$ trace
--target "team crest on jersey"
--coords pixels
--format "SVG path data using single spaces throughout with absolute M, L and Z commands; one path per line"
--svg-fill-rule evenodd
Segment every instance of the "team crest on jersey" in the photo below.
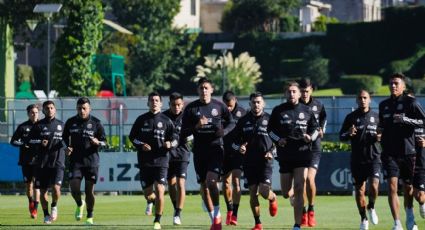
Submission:
M 236 117 L 241 117 L 242 115 L 240 111 L 237 111 L 236 113 Z
M 397 106 L 397 110 L 402 110 L 403 108 L 403 104 L 398 104 Z
M 163 127 L 163 123 L 162 122 L 158 122 L 157 125 L 158 128 L 162 128 Z
M 60 130 L 58 131 L 62 130 L 62 126 L 60 125 L 58 125 L 57 128 L 57 130 Z
M 315 104 L 312 108 L 313 111 L 317 111 L 318 109 L 316 105 Z
M 87 124 L 87 128 L 90 129 L 92 128 L 92 124 L 88 123 L 90 124 Z
M 375 122 L 375 118 L 374 117 L 370 117 L 370 122 L 373 123 Z
M 267 120 L 263 120 L 262 123 L 262 125 L 266 126 L 267 124 L 268 126 L 268 121 Z
M 143 126 L 145 126 L 145 127 L 150 125 L 146 122 L 146 124 L 145 122 Z
M 385 105 L 384 110 L 388 110 L 389 109 L 387 105 L 386 107 Z
M 26 131 L 29 132 L 31 130 L 28 128 L 26 128 Z
M 300 113 L 299 115 L 299 119 L 304 119 L 305 117 L 304 113 Z
M 218 114 L 218 113 L 217 109 L 213 108 L 211 112 L 212 117 L 213 116 L 217 116 Z

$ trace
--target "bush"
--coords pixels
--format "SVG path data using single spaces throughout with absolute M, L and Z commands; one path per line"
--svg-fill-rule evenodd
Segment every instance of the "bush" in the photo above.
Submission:
M 380 76 L 368 75 L 347 75 L 340 78 L 340 85 L 341 89 L 344 94 L 356 94 L 361 90 L 363 89 L 369 91 L 367 92 L 373 93 L 377 92 L 379 88 L 382 84 L 382 79 Z
M 322 152 L 347 152 L 351 151 L 351 145 L 347 143 L 339 142 L 329 142 L 323 141 L 321 142 L 322 148 Z
M 411 86 L 413 90 L 414 94 L 418 95 L 419 94 L 425 94 L 425 80 L 419 79 L 413 79 L 412 82 Z

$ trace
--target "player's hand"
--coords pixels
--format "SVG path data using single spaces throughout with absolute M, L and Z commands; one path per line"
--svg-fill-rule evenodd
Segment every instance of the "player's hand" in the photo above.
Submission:
M 321 128 L 319 128 L 319 136 L 318 137 L 322 139 L 324 135 L 323 129 Z
M 71 147 L 67 147 L 65 150 L 66 155 L 69 156 L 72 154 L 73 150 L 73 148 Z
M 285 146 L 287 142 L 285 138 L 281 138 L 278 142 L 278 144 L 280 147 L 284 147 Z
M 142 146 L 142 150 L 147 152 L 148 151 L 152 150 L 151 149 L 151 146 L 149 144 L 145 144 Z
M 404 115 L 405 114 L 394 114 L 393 117 L 393 122 L 396 123 L 402 123 Z
M 42 140 L 42 142 L 41 143 L 43 147 L 47 147 L 47 146 L 49 142 L 48 140 Z
M 166 141 L 164 144 L 165 148 L 167 149 L 171 149 L 172 145 L 170 141 Z
M 307 134 L 304 134 L 303 136 L 304 140 L 306 143 L 310 143 L 312 140 L 311 136 Z
M 382 133 L 377 133 L 376 138 L 377 141 L 380 142 L 382 137 Z
M 269 160 L 273 159 L 273 156 L 271 152 L 267 152 L 265 155 L 265 159 Z
M 357 130 L 354 124 L 349 128 L 349 131 L 348 132 L 350 137 L 355 136 L 357 134 Z
M 424 148 L 425 146 L 425 139 L 422 137 L 418 137 L 417 139 L 417 143 L 419 147 Z
M 202 115 L 199 120 L 195 127 L 197 129 L 199 129 L 203 127 L 203 125 L 209 124 L 208 123 L 208 118 L 203 115 Z
M 91 137 L 90 140 L 91 143 L 98 146 L 99 144 L 100 146 L 100 141 L 96 138 L 95 137 Z
M 241 154 L 245 154 L 247 149 L 246 148 L 246 147 L 248 143 L 246 142 L 240 146 L 239 151 Z

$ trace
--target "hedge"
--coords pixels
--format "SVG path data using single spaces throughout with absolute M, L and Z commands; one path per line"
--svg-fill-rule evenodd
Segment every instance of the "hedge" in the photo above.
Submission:
M 367 92 L 373 93 L 377 92 L 379 88 L 382 84 L 382 78 L 378 76 L 368 75 L 345 75 L 347 76 L 342 76 L 340 80 L 340 86 L 343 93 L 347 95 L 348 94 L 352 94 L 350 95 L 356 94 L 361 90 L 363 89 L 369 91 Z

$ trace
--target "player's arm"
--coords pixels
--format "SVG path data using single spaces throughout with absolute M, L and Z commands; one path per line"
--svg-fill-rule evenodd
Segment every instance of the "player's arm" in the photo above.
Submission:
M 425 128 L 424 122 L 425 120 L 425 113 L 421 105 L 415 100 L 411 103 L 413 114 L 414 117 L 408 117 L 404 115 L 397 115 L 400 117 L 395 118 L 395 122 L 399 122 L 406 125 L 411 126 L 415 128 Z
M 315 141 L 319 136 L 319 131 L 320 127 L 318 122 L 317 121 L 314 116 L 314 114 L 310 109 L 310 119 L 308 120 L 307 131 L 306 135 L 304 135 L 304 140 L 307 142 Z
M 346 116 L 344 120 L 341 128 L 339 132 L 339 139 L 342 141 L 346 141 L 351 140 L 349 139 L 353 136 L 352 133 L 352 129 L 353 125 L 351 121 L 350 114 Z
M 167 127 L 165 134 L 165 148 L 168 149 L 169 149 L 177 147 L 178 144 L 178 140 L 174 134 L 175 132 L 175 128 L 171 120 L 169 118 L 167 123 L 166 121 Z
M 186 107 L 183 113 L 182 121 L 182 125 L 179 139 L 183 140 L 195 133 L 195 128 L 196 124 L 198 121 L 198 120 L 193 118 L 196 117 L 193 115 L 190 107 Z
M 19 125 L 13 134 L 13 135 L 10 141 L 10 144 L 17 147 L 23 146 L 25 144 L 23 138 L 22 140 L 23 134 L 23 130 L 21 125 Z
M 275 107 L 272 112 L 267 129 L 267 131 L 270 137 L 275 144 L 280 146 L 283 147 L 286 145 L 286 138 L 280 136 L 279 128 L 281 125 L 279 121 L 280 120 L 279 115 L 280 117 L 279 112 L 276 107 Z
M 239 119 L 235 127 L 232 132 L 233 132 L 232 139 L 233 140 L 232 147 L 234 150 L 239 152 L 243 154 L 246 152 L 246 149 L 241 151 L 241 147 L 246 141 L 243 134 L 243 120 L 245 119 Z M 245 146 L 246 148 L 246 145 Z
M 134 147 L 139 150 L 145 143 L 140 140 L 140 138 L 138 139 L 139 134 L 140 130 L 140 124 L 142 124 L 142 121 L 140 117 L 138 118 L 137 118 L 132 127 L 129 134 L 129 139 Z
M 96 124 L 96 132 L 94 138 L 90 141 L 93 141 L 91 142 L 98 146 L 105 147 L 107 144 L 106 140 L 106 136 L 103 125 L 102 125 L 100 121 L 99 120 Z
M 227 135 L 229 133 L 235 128 L 236 124 L 236 123 L 230 111 L 224 106 L 222 106 L 223 114 L 223 119 L 227 125 L 224 127 L 223 128 L 223 136 Z
M 322 138 L 324 133 L 326 132 L 327 118 L 327 116 L 326 111 L 324 106 L 322 103 L 322 108 L 320 113 L 319 116 L 320 135 L 320 138 Z

